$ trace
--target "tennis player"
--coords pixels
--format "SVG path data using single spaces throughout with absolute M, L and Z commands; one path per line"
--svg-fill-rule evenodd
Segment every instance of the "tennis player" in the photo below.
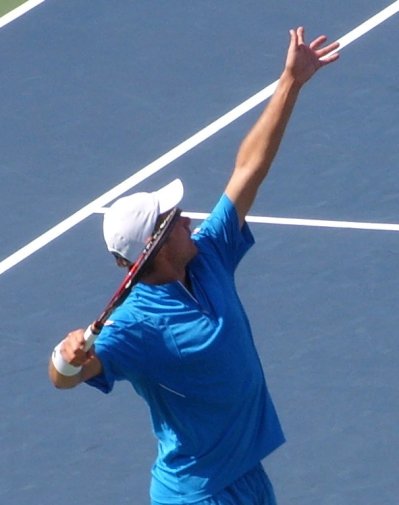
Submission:
M 191 234 L 189 218 L 180 216 L 169 230 L 166 240 L 125 301 L 115 310 L 90 351 L 84 349 L 84 329 L 71 331 L 58 347 L 65 363 L 78 367 L 74 374 L 64 373 L 56 360 L 50 360 L 49 373 L 55 387 L 70 388 L 84 382 L 108 394 L 113 389 L 115 381 L 128 380 L 150 408 L 154 432 L 158 440 L 158 455 L 152 470 L 151 505 L 195 504 L 200 505 L 276 505 L 272 486 L 262 466 L 262 460 L 284 442 L 284 436 L 264 376 L 247 317 L 236 292 L 234 274 L 237 266 L 254 241 L 245 219 L 260 185 L 269 171 L 302 86 L 322 67 L 338 60 L 338 43 L 326 44 L 326 36 L 320 36 L 307 46 L 304 41 L 304 29 L 300 27 L 290 31 L 290 41 L 284 69 L 273 97 L 239 148 L 234 170 L 223 194 L 210 215 L 195 234 Z M 178 180 L 153 193 L 139 193 L 120 199 L 111 206 L 104 218 L 104 233 L 106 244 L 120 266 L 131 267 L 146 242 L 170 211 L 178 206 L 183 196 L 183 184 Z

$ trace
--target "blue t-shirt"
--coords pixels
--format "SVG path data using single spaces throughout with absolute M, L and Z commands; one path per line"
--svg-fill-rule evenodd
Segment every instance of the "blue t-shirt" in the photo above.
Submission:
M 189 263 L 188 270 L 192 287 L 191 294 L 179 281 L 156 286 L 138 283 L 123 304 L 114 312 L 95 343 L 96 352 L 103 365 L 103 373 L 87 382 L 105 392 L 110 392 L 116 380 L 128 380 L 147 403 L 150 409 L 154 432 L 158 440 L 158 456 L 152 471 L 151 497 L 157 502 L 168 504 L 189 504 L 216 494 L 252 468 L 262 459 L 284 442 L 284 436 L 265 382 L 263 371 L 254 343 L 249 323 L 235 288 L 234 273 L 239 261 L 255 241 L 246 223 L 240 230 L 236 209 L 224 194 L 213 211 L 193 236 L 198 248 L 198 255 Z

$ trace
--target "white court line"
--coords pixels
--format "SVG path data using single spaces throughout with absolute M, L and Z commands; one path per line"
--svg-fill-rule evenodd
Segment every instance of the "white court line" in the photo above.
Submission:
M 246 113 L 270 97 L 276 88 L 278 80 L 263 89 L 180 144 L 131 176 L 81 209 L 0 262 L 0 275 L 16 265 L 50 242 L 76 225 L 118 197 L 155 173 L 159 171 Z M 395 14 L 399 11 L 399 0 L 396 1 L 339 39 L 342 49 Z
M 246 222 L 266 224 L 284 225 L 314 227 L 367 230 L 386 231 L 399 231 L 399 224 L 383 223 L 358 222 L 330 220 L 304 219 L 296 218 L 287 218 L 260 216 L 253 216 L 251 215 L 246 217 Z M 209 214 L 205 213 L 187 212 L 183 212 L 182 214 L 193 219 L 204 220 Z
M 399 224 L 391 223 L 367 223 L 360 221 L 333 221 L 326 219 L 304 219 L 288 217 L 253 216 L 246 216 L 245 220 L 249 223 L 286 225 L 295 226 L 308 226 L 320 228 L 339 228 L 355 230 L 395 231 L 399 231 Z M 185 216 L 195 220 L 202 221 L 209 216 L 209 212 L 197 212 L 183 211 L 181 216 Z M 97 211 L 100 214 L 104 214 L 106 207 L 103 207 Z
M 44 2 L 44 0 L 28 0 L 22 4 L 6 14 L 0 17 L 0 28 L 1 28 L 23 15 L 35 7 Z
M 335 220 L 304 219 L 300 218 L 288 218 L 264 216 L 258 216 L 248 215 L 245 220 L 250 223 L 284 225 L 314 227 L 351 229 L 383 231 L 399 231 L 399 224 L 385 223 L 359 222 Z M 209 213 L 192 212 L 183 210 L 182 215 L 194 220 L 205 220 L 209 215 Z M 103 207 L 96 212 L 104 214 L 106 209 Z

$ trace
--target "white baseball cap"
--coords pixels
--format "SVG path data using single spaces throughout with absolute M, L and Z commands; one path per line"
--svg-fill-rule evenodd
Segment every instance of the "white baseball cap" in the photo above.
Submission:
M 177 206 L 183 197 L 184 191 L 183 185 L 180 179 L 176 179 L 157 191 L 149 193 L 145 192 L 136 193 L 119 199 L 112 204 L 105 213 L 103 224 L 103 231 L 104 237 L 108 250 L 119 255 L 133 263 L 137 258 L 145 246 L 146 242 L 151 236 L 154 230 L 155 225 L 159 215 L 172 209 Z

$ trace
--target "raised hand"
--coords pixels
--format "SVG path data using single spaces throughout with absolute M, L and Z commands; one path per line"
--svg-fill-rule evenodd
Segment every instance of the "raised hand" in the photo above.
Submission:
M 299 28 L 290 30 L 290 42 L 285 65 L 285 71 L 290 74 L 297 84 L 302 85 L 314 75 L 318 69 L 335 61 L 339 58 L 339 52 L 330 53 L 339 47 L 339 42 L 334 42 L 322 48 L 327 39 L 326 35 L 322 35 L 313 40 L 309 45 L 306 45 L 304 39 L 304 27 L 297 27 Z

